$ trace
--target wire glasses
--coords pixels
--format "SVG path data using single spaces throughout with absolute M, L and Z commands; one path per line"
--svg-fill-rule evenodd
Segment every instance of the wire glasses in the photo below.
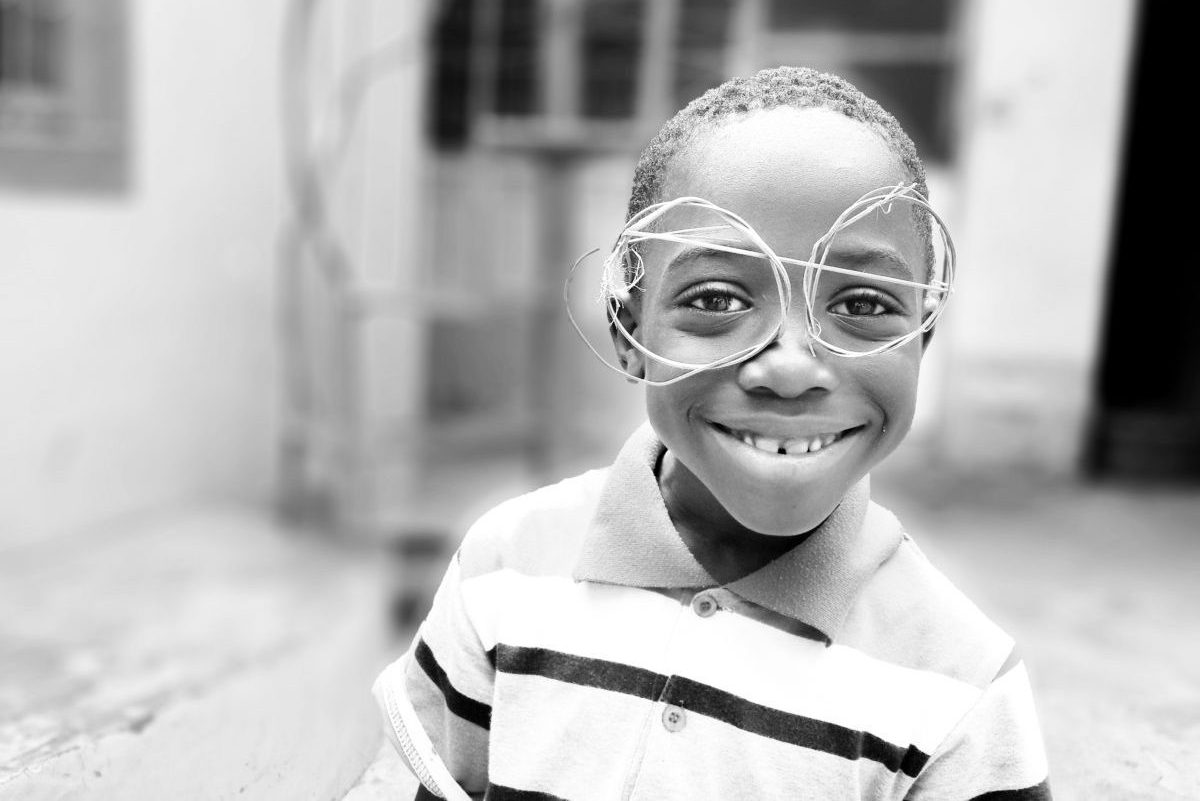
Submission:
M 782 257 L 739 215 L 700 198 L 682 197 L 649 206 L 628 221 L 603 264 L 601 289 L 611 327 L 634 348 L 665 369 L 666 379 L 635 379 L 656 386 L 674 383 L 696 374 L 748 361 L 782 334 L 796 299 L 788 266 L 803 268 L 799 299 L 809 339 L 831 353 L 848 358 L 875 356 L 901 347 L 934 328 L 952 291 L 955 268 L 954 245 L 942 220 L 912 184 L 870 191 L 849 206 L 814 244 L 809 260 Z M 906 214 L 924 251 L 916 265 L 877 235 L 862 234 L 896 214 Z M 639 314 L 657 321 L 635 337 L 619 319 L 620 308 L 634 302 L 633 293 L 638 292 Z M 644 291 L 647 260 L 658 264 L 657 244 L 672 243 L 666 264 L 655 274 L 652 292 Z M 569 296 L 571 277 L 590 253 L 577 260 L 567 281 L 568 314 L 578 333 L 583 334 L 570 311 Z M 611 369 L 626 373 L 606 360 L 584 336 L 591 351 Z

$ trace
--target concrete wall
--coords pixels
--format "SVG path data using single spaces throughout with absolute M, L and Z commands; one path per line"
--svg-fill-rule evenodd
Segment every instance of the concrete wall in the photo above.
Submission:
M 216 498 L 263 499 L 269 491 L 275 370 L 271 292 L 273 249 L 281 206 L 277 71 L 283 0 L 241 4 L 130 2 L 132 182 L 129 191 L 116 197 L 17 193 L 0 186 L 0 239 L 4 244 L 0 296 L 0 545 L 27 540 L 140 510 Z
M 268 502 L 273 493 L 280 385 L 275 289 L 277 246 L 290 199 L 285 195 L 281 122 L 281 44 L 289 2 L 268 0 L 231 8 L 205 3 L 129 2 L 132 181 L 130 191 L 114 196 L 32 194 L 0 186 L 0 235 L 5 246 L 0 284 L 0 547 L 151 509 L 219 501 Z M 316 135 L 324 141 L 346 120 L 336 102 L 348 76 L 367 77 L 332 192 L 335 226 L 362 283 L 395 288 L 415 264 L 420 159 L 421 3 L 327 1 L 315 4 L 312 74 L 309 81 Z M 418 404 L 419 328 L 393 320 L 366 325 L 362 333 L 370 369 L 360 390 L 367 405 L 403 412 Z M 363 56 L 385 44 L 384 57 L 365 71 Z
M 1116 190 L 1135 6 L 1131 0 L 1071 1 L 1049 4 L 1023 0 L 978 0 L 968 4 L 961 109 L 959 218 L 953 228 L 960 255 L 960 288 L 946 316 L 939 346 L 949 348 L 942 455 L 960 464 L 1024 466 L 1055 472 L 1070 472 L 1077 467 L 1086 418 L 1091 408 Z

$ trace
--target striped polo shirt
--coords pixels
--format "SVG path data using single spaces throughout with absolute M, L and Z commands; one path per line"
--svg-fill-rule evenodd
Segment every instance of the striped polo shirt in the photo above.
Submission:
M 409 651 L 381 673 L 374 687 L 391 739 L 423 784 L 419 797 L 604 801 L 615 799 L 945 799 L 1049 799 L 1046 762 L 1026 671 L 1009 638 L 927 561 L 891 513 L 870 501 L 867 480 L 853 487 L 832 515 L 798 546 L 752 574 L 721 586 L 698 563 L 672 526 L 654 474 L 664 448 L 646 424 L 626 444 L 612 467 L 583 474 L 506 502 L 484 515 L 468 532 Z

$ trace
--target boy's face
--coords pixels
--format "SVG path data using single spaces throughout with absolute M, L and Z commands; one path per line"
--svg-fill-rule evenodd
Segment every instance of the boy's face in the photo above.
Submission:
M 787 266 L 795 295 L 780 338 L 747 362 L 699 374 L 669 386 L 647 388 L 648 418 L 668 449 L 663 492 L 674 517 L 719 525 L 726 522 L 762 534 L 786 536 L 810 530 L 830 515 L 847 490 L 901 442 L 912 422 L 922 348 L 919 340 L 881 355 L 857 358 L 836 357 L 810 341 L 805 322 L 802 267 Z M 703 134 L 674 161 L 667 175 L 662 197 L 698 196 L 743 217 L 779 256 L 808 259 L 815 243 L 848 206 L 868 191 L 912 180 L 879 136 L 864 125 L 828 110 L 780 108 L 733 120 Z M 681 244 L 655 240 L 644 252 L 646 272 L 625 316 L 633 336 L 655 353 L 681 348 L 680 315 L 740 309 L 738 270 L 770 268 L 747 268 L 747 259 L 717 254 L 697 259 Z M 840 246 L 852 252 L 830 255 L 870 269 L 868 254 L 885 252 L 906 262 L 917 277 L 924 271 L 924 251 L 910 213 L 874 213 L 858 224 Z M 679 373 L 644 357 L 617 336 L 618 352 L 631 371 L 652 379 L 669 378 Z M 857 304 L 849 314 L 870 314 L 871 304 Z

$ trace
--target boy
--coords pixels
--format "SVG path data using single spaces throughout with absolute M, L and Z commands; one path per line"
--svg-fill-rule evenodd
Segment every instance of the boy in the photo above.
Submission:
M 620 370 L 646 386 L 649 423 L 633 434 L 610 469 L 585 474 L 501 504 L 469 531 L 408 654 L 384 671 L 375 687 L 392 739 L 424 785 L 417 797 L 512 799 L 1045 799 L 1051 796 L 1026 673 L 1009 639 L 929 565 L 890 513 L 870 502 L 867 472 L 900 443 L 912 421 L 920 359 L 953 273 L 933 266 L 953 250 L 935 245 L 940 223 L 924 203 L 925 173 L 910 141 L 891 116 L 840 78 L 805 69 L 779 68 L 725 83 L 683 109 L 645 150 L 636 171 L 630 213 L 609 277 L 610 319 Z

